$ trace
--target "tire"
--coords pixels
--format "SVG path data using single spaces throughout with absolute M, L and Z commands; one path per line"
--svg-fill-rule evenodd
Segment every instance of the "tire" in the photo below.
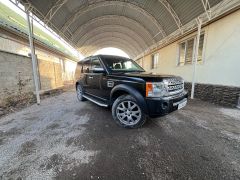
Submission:
M 146 116 L 143 110 L 140 105 L 135 98 L 130 95 L 122 95 L 115 100 L 112 107 L 112 116 L 116 123 L 122 127 L 127 128 L 138 128 L 142 126 L 146 121 Z
M 86 100 L 83 96 L 83 91 L 84 93 L 82 86 L 79 84 L 78 84 L 76 89 L 77 93 L 77 99 L 80 101 L 85 101 Z

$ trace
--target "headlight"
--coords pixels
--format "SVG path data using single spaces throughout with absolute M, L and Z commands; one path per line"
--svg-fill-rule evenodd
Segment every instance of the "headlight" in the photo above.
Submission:
M 147 82 L 146 85 L 146 97 L 160 97 L 164 96 L 167 92 L 167 85 L 163 82 Z

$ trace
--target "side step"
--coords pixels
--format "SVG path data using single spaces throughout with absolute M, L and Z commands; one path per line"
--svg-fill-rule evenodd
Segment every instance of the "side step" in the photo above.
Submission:
M 105 103 L 100 101 L 96 100 L 93 98 L 87 95 L 82 95 L 83 97 L 96 104 L 103 107 L 108 107 L 108 104 Z

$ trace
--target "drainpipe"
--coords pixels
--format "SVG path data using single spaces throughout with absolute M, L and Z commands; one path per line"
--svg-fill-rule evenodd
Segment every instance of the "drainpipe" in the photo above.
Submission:
M 29 43 L 31 51 L 31 55 L 32 63 L 33 74 L 35 89 L 36 97 L 38 106 L 40 104 L 40 100 L 39 87 L 38 79 L 37 66 L 36 57 L 34 49 L 33 40 L 33 34 L 30 20 L 29 16 L 29 12 L 30 11 L 26 10 L 25 9 L 26 15 L 28 26 Z
M 193 71 L 192 86 L 191 95 L 191 99 L 194 99 L 195 82 L 196 80 L 196 69 L 198 57 L 199 45 L 200 38 L 201 32 L 202 21 L 199 17 L 198 19 L 196 19 L 198 25 L 198 29 L 196 43 L 194 53 L 195 51 L 194 55 L 193 64 Z

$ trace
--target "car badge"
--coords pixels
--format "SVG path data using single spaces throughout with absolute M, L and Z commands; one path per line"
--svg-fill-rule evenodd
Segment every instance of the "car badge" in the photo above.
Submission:
M 114 82 L 112 81 L 107 81 L 107 87 L 113 87 L 114 86 Z

